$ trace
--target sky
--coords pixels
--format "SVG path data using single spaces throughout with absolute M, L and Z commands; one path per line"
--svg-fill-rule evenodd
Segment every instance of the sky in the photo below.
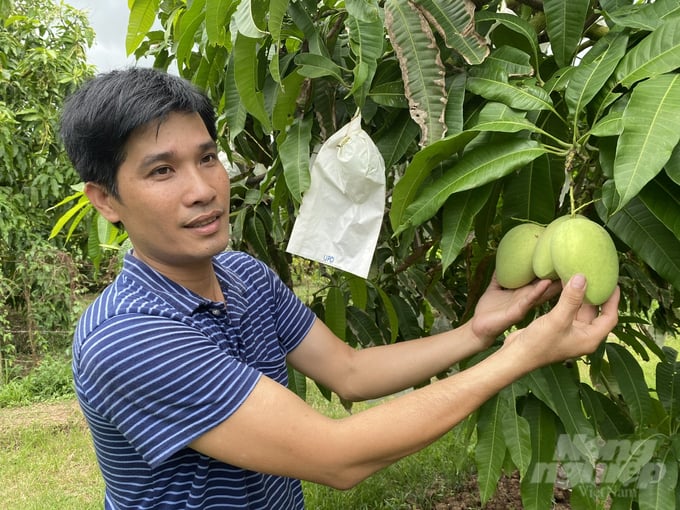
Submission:
M 99 73 L 136 64 L 134 57 L 127 57 L 125 50 L 125 39 L 129 15 L 128 0 L 65 0 L 69 5 L 88 12 L 90 24 L 96 33 L 94 45 L 88 50 L 88 61 L 96 66 Z M 143 61 L 136 65 L 144 65 Z M 149 66 L 152 61 L 148 61 Z

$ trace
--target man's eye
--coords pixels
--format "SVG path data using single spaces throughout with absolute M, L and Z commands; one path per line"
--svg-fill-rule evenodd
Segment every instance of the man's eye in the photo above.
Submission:
M 203 157 L 202 160 L 205 163 L 209 163 L 213 162 L 217 160 L 217 155 L 212 153 L 210 154 L 208 154 Z
M 152 171 L 152 175 L 166 175 L 170 173 L 171 171 L 170 167 L 164 166 L 165 167 L 160 167 L 155 169 Z

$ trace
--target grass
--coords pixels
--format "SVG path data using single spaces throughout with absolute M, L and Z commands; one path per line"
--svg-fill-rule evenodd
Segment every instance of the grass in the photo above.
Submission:
M 464 428 L 460 427 L 453 430 L 428 447 L 382 470 L 350 490 L 341 491 L 309 482 L 302 482 L 307 506 L 310 510 L 334 510 L 341 509 L 364 510 L 396 510 L 433 509 L 436 502 L 454 494 L 458 486 L 468 476 L 471 464 L 463 436 Z M 334 395 L 330 403 L 320 395 L 314 384 L 308 386 L 308 399 L 316 409 L 328 416 L 339 418 L 347 414 Z M 357 413 L 375 403 L 362 403 L 354 406 L 352 411 Z
M 7 510 L 85 510 L 102 508 L 103 483 L 97 466 L 88 431 L 76 402 L 70 398 L 58 401 L 11 408 L 0 408 L 0 508 Z M 426 449 L 385 469 L 349 491 L 339 491 L 312 483 L 302 484 L 309 510 L 366 509 L 433 509 L 433 502 L 455 491 L 460 476 L 465 477 L 468 464 L 465 449 L 461 447 L 457 432 L 453 431 Z M 313 406 L 328 416 L 341 417 L 347 413 L 336 398 L 329 403 L 312 384 L 308 384 L 308 399 Z M 371 404 L 356 405 L 356 413 Z
M 73 397 L 61 397 L 55 401 L 36 403 L 30 398 L 35 392 L 60 381 L 64 372 L 59 364 L 69 362 L 52 359 L 35 378 L 25 378 L 23 384 L 30 384 L 30 391 L 17 384 L 10 387 L 15 397 L 20 397 L 12 407 L 3 407 L 0 397 L 0 507 L 4 510 L 73 510 L 101 509 L 103 486 L 85 422 Z M 436 503 L 454 495 L 473 469 L 462 426 L 458 427 L 419 453 L 406 458 L 376 474 L 349 491 L 339 491 L 313 483 L 302 482 L 309 510 L 363 509 L 372 510 L 426 510 L 435 508 Z M 340 418 L 347 413 L 336 397 L 328 402 L 310 382 L 307 397 L 311 405 L 325 415 Z M 649 386 L 654 388 L 654 370 L 658 360 L 652 355 L 648 363 L 639 359 Z M 667 345 L 680 351 L 680 337 L 667 339 Z M 352 412 L 359 412 L 375 403 L 356 404 Z
M 103 485 L 97 466 L 88 431 L 75 401 L 67 400 L 55 403 L 39 404 L 0 411 L 0 506 L 8 510 L 79 509 L 101 509 Z

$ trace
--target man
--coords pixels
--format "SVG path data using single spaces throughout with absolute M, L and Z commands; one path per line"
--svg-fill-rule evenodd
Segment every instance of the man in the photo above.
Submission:
M 427 338 L 355 351 L 332 334 L 267 267 L 244 253 L 228 252 L 229 179 L 217 156 L 214 111 L 206 97 L 180 78 L 154 70 L 137 68 L 99 75 L 72 96 L 64 107 L 61 134 L 68 153 L 85 184 L 85 194 L 107 220 L 124 225 L 134 248 L 126 256 L 121 274 L 83 314 L 74 337 L 73 366 L 78 398 L 90 426 L 106 488 L 105 508 L 200 508 L 303 509 L 300 478 L 347 489 L 382 468 L 436 440 L 501 389 L 537 367 L 594 351 L 617 322 L 618 292 L 599 310 L 582 304 L 586 281 L 578 275 L 565 286 L 557 304 L 550 312 L 508 336 L 502 348 L 472 368 L 341 420 L 323 417 L 286 388 L 286 362 L 350 401 L 389 395 L 421 382 L 491 345 L 495 338 L 524 317 L 528 310 L 558 293 L 560 285 L 543 280 L 513 291 L 501 289 L 494 280 L 481 299 L 471 320 L 454 330 Z

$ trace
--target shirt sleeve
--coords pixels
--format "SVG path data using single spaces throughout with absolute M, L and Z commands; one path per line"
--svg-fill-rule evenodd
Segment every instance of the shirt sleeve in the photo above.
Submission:
M 78 377 L 86 392 L 88 403 L 111 421 L 146 461 L 154 468 L 174 453 L 233 414 L 251 393 L 261 376 L 259 372 L 230 356 L 208 338 L 182 322 L 163 317 L 140 315 L 118 316 L 106 322 L 92 334 L 81 354 Z
M 273 271 L 269 270 L 271 272 L 272 284 L 274 288 L 275 303 L 276 309 L 276 328 L 282 343 L 287 352 L 290 352 L 297 347 L 307 334 L 311 328 L 316 318 L 312 310 L 303 303 L 283 282 Z
M 314 312 L 296 296 L 293 292 L 269 266 L 263 262 L 243 252 L 226 252 L 225 256 L 229 267 L 237 272 L 247 289 L 249 303 L 256 303 L 262 300 L 263 289 L 262 284 L 266 284 L 268 291 L 267 295 L 270 302 L 267 306 L 267 313 L 274 317 L 277 336 L 281 345 L 285 352 L 290 352 L 295 349 L 308 333 L 316 319 Z

